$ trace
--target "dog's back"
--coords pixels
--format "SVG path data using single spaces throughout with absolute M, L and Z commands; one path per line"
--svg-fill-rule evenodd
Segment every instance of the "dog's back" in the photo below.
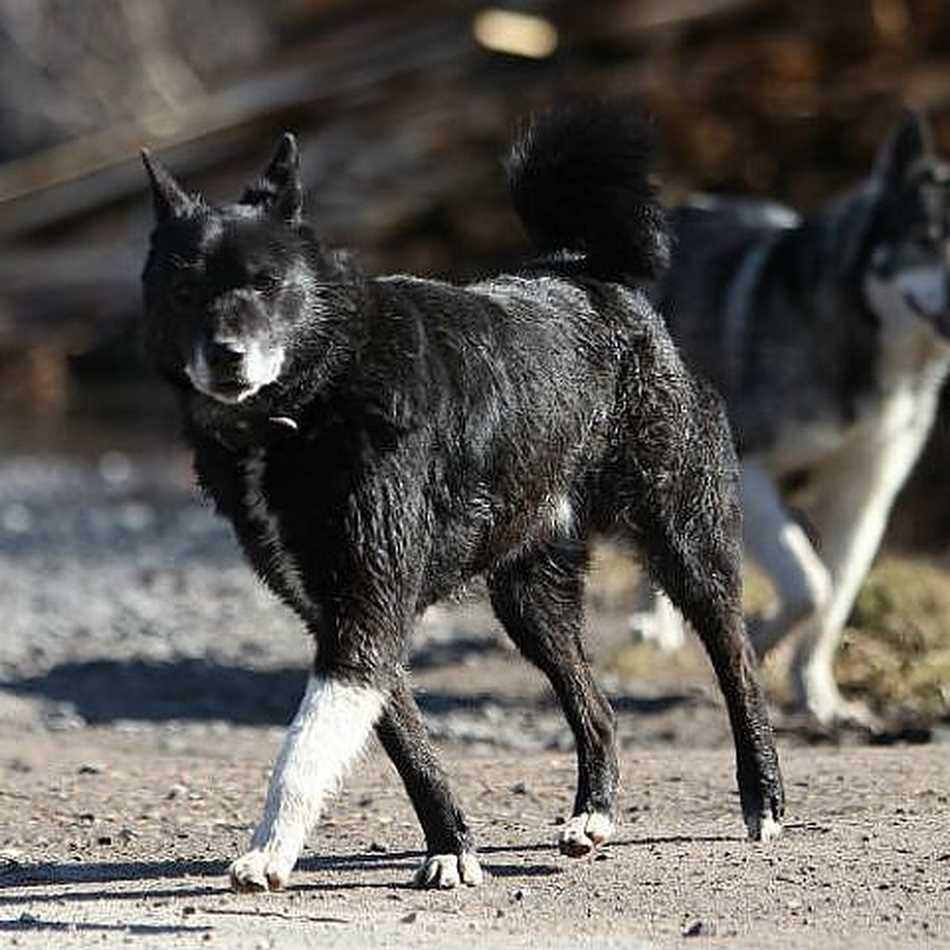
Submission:
M 875 322 L 861 302 L 861 288 L 843 263 L 847 238 L 840 233 L 839 216 L 860 198 L 847 196 L 840 205 L 805 220 L 775 202 L 710 198 L 676 209 L 671 218 L 678 252 L 658 291 L 658 305 L 690 367 L 712 382 L 725 398 L 740 453 L 773 453 L 778 466 L 793 470 L 804 469 L 827 448 L 828 426 L 844 430 L 857 416 L 874 385 L 877 350 Z

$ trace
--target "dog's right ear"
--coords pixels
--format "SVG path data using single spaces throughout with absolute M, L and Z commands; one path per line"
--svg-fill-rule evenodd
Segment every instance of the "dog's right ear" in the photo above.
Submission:
M 299 166 L 299 152 L 296 140 L 293 134 L 286 132 L 281 138 L 269 165 L 259 179 L 245 190 L 240 200 L 241 204 L 264 208 L 271 214 L 291 224 L 297 224 L 301 221 L 303 205 L 303 190 Z
M 906 108 L 897 126 L 879 150 L 874 167 L 874 176 L 886 185 L 898 186 L 918 161 L 933 153 L 932 136 L 927 119 L 920 113 Z
M 193 209 L 194 201 L 174 179 L 168 170 L 156 159 L 152 157 L 148 150 L 143 148 L 141 152 L 142 160 L 150 180 L 156 221 L 160 224 L 174 217 L 183 217 Z

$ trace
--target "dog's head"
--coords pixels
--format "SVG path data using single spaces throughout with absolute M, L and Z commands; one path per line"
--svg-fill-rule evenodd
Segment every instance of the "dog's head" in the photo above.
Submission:
M 932 146 L 929 130 L 923 118 L 909 111 L 879 152 L 871 183 L 878 193 L 877 211 L 869 231 L 869 267 L 865 283 L 868 300 L 877 312 L 893 317 L 926 321 L 943 337 L 950 337 L 950 165 L 937 157 Z
M 160 371 L 178 382 L 226 404 L 241 403 L 281 377 L 293 342 L 313 302 L 314 293 L 321 280 L 321 260 L 309 231 L 302 223 L 302 189 L 295 137 L 285 134 L 264 174 L 234 204 L 209 205 L 201 197 L 187 194 L 163 166 L 143 150 L 143 160 L 151 182 L 156 222 L 143 275 L 147 345 Z

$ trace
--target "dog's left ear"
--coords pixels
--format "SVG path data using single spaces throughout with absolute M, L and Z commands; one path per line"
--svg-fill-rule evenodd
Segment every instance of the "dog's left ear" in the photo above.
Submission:
M 875 162 L 874 175 L 885 184 L 898 185 L 917 162 L 926 156 L 932 154 L 932 136 L 928 122 L 921 113 L 907 109 L 886 142 L 880 148 Z
M 271 215 L 291 224 L 296 224 L 301 221 L 303 205 L 303 188 L 300 176 L 298 146 L 295 138 L 289 131 L 281 137 L 271 162 L 258 180 L 244 191 L 239 203 L 264 208 Z

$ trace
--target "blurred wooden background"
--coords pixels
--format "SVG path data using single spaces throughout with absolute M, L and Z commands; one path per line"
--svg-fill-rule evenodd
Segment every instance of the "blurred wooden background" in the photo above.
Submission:
M 503 4 L 324 0 L 86 0 L 82 3 L 0 1 L 0 405 L 18 414 L 65 413 L 86 380 L 142 377 L 134 340 L 139 274 L 150 220 L 137 149 L 150 145 L 192 188 L 231 197 L 266 159 L 281 129 L 300 133 L 311 215 L 328 238 L 360 250 L 369 268 L 465 278 L 517 260 L 527 247 L 508 204 L 499 162 L 516 116 L 567 95 L 588 93 L 634 99 L 655 117 L 663 146 L 660 168 L 671 200 L 691 188 L 767 194 L 807 210 L 863 174 L 903 102 L 930 113 L 941 148 L 950 155 L 950 7 L 941 0 L 601 0 L 582 4 L 554 0 Z M 895 521 L 893 536 L 911 544 L 944 544 L 950 537 L 950 500 L 942 506 L 935 488 L 950 475 L 949 407 Z M 913 497 L 927 498 L 926 518 Z

